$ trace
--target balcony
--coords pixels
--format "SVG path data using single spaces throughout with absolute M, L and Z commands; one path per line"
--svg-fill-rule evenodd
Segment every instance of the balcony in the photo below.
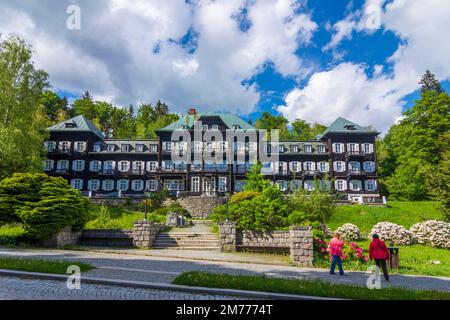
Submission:
M 134 175 L 143 175 L 145 174 L 145 170 L 143 169 L 132 169 L 131 173 Z
M 362 170 L 351 170 L 347 172 L 347 176 L 365 176 L 366 174 L 366 172 Z
M 364 157 L 365 154 L 363 152 L 359 151 L 349 151 L 345 153 L 345 157 L 347 158 L 352 157 Z
M 115 169 L 105 169 L 101 171 L 99 171 L 99 175 L 114 175 L 116 173 Z

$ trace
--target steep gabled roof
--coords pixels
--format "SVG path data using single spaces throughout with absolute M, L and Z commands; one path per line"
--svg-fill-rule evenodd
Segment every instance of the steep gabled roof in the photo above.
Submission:
M 361 126 L 346 119 L 341 117 L 339 117 L 320 135 L 319 134 L 318 138 L 321 138 L 325 136 L 329 133 L 361 133 L 374 134 L 376 135 L 380 133 L 370 128 Z
M 53 131 L 78 132 L 91 132 L 98 136 L 99 138 L 104 139 L 105 135 L 89 120 L 82 115 L 78 116 L 70 119 L 55 125 L 46 130 Z
M 186 125 L 189 130 L 194 126 L 195 122 L 200 120 L 203 117 L 219 117 L 222 121 L 227 127 L 227 128 L 232 129 L 234 125 L 238 125 L 241 129 L 248 130 L 257 130 L 253 126 L 249 124 L 239 117 L 235 115 L 226 113 L 198 113 L 196 114 L 189 114 L 182 117 L 177 121 L 165 127 L 158 130 L 159 131 L 170 131 L 178 129 L 183 129 Z

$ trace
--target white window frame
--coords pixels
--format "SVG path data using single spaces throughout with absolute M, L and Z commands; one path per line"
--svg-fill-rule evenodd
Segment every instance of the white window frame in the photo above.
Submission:
M 304 153 L 312 153 L 313 148 L 312 145 L 304 145 L 303 149 L 304 151 Z
M 218 177 L 218 192 L 226 192 L 227 190 L 227 177 Z
M 87 146 L 86 142 L 82 141 L 76 141 L 74 144 L 74 151 L 77 152 L 85 152 L 86 150 L 86 144 Z
M 338 191 L 347 191 L 347 181 L 343 179 L 338 179 L 336 180 L 335 181 L 335 189 Z M 341 183 L 343 184 L 340 184 Z
M 98 143 L 97 143 L 93 145 L 93 152 L 101 152 L 102 146 L 102 144 Z
M 98 160 L 92 160 L 94 161 L 90 161 L 89 170 L 92 172 L 100 172 L 102 167 L 102 162 Z
M 100 180 L 93 179 L 95 180 L 88 180 L 88 191 L 98 191 L 100 188 L 100 184 L 101 186 Z M 97 186 L 93 187 L 93 183 L 97 184 L 95 185 Z
M 83 160 L 74 160 L 72 163 L 73 172 L 74 171 L 80 172 L 85 170 L 85 161 Z
M 52 171 L 54 168 L 54 160 L 48 159 L 47 158 L 44 162 L 44 171 Z
M 147 189 L 150 191 L 156 191 L 158 188 L 158 181 L 155 179 L 149 179 L 151 180 L 147 180 Z
M 115 152 L 116 147 L 115 144 L 107 144 L 107 151 L 110 152 Z
M 333 164 L 334 168 L 333 168 L 335 172 L 345 172 L 346 170 L 346 165 L 344 161 L 335 161 Z M 341 169 L 339 170 L 338 166 L 339 164 L 341 165 Z
M 102 181 L 102 190 L 105 191 L 114 191 L 115 181 L 111 179 L 107 179 Z
M 326 153 L 326 146 L 322 145 L 318 145 L 317 148 L 318 153 Z
M 142 180 L 133 180 L 131 186 L 132 184 L 132 190 L 135 191 L 143 191 L 145 186 L 145 182 Z
M 119 161 L 118 166 L 118 170 L 121 172 L 128 172 L 130 169 L 130 162 L 128 161 Z
M 284 180 L 277 180 L 276 183 L 278 186 L 281 192 L 282 191 L 287 191 L 288 189 L 288 181 Z
M 304 184 L 304 189 L 308 191 L 313 191 L 315 187 L 314 186 L 314 180 L 305 180 L 303 184 Z
M 147 162 L 147 171 L 150 172 L 156 172 L 158 167 L 158 162 L 156 161 L 151 161 Z
M 158 151 L 158 145 L 156 144 L 150 144 L 150 152 L 153 153 L 157 153 Z
M 49 141 L 45 142 L 45 147 L 47 152 L 54 152 L 56 148 L 56 142 L 54 141 Z
M 76 190 L 83 190 L 83 180 L 81 179 L 72 179 L 70 185 L 71 183 L 71 187 Z
M 375 151 L 374 150 L 373 144 L 369 143 L 366 143 L 362 144 L 362 149 L 365 155 L 366 154 L 371 154 Z
M 347 146 L 348 152 L 359 152 L 359 144 L 357 143 L 348 143 Z
M 70 162 L 67 160 L 61 160 L 57 161 L 57 170 L 69 170 Z M 61 165 L 64 163 L 66 165 Z
M 328 172 L 329 172 L 329 163 L 325 161 L 322 161 L 318 163 L 318 171 L 323 173 Z
M 377 181 L 373 179 L 370 179 L 365 181 L 365 190 L 370 191 L 376 191 L 377 189 Z M 373 188 L 369 188 L 370 184 L 374 185 L 373 186 Z
M 70 152 L 71 142 L 69 141 L 63 141 L 59 142 L 59 150 L 64 153 L 68 153 Z
M 191 191 L 194 192 L 200 192 L 200 177 L 196 176 L 191 178 Z
M 342 143 L 333 143 L 332 147 L 333 153 L 340 154 L 344 153 L 344 144 Z
M 315 162 L 309 161 L 305 161 L 304 164 L 304 170 L 307 171 L 316 171 L 316 169 Z
M 375 172 L 375 162 L 373 161 L 365 161 L 363 164 L 363 168 L 365 172 L 370 172 L 368 173 Z
M 139 152 L 144 152 L 145 145 L 143 144 L 136 144 L 136 150 L 134 151 Z
M 117 190 L 120 191 L 125 191 L 129 190 L 129 180 L 125 179 L 121 179 L 117 181 Z
M 217 124 L 213 124 L 215 125 L 212 125 L 212 130 L 216 130 L 215 131 L 219 130 L 219 126 Z
M 349 187 L 350 191 L 362 191 L 362 181 L 360 180 L 350 180 L 349 183 Z
M 348 164 L 348 171 L 353 172 L 357 172 L 361 171 L 361 163 L 357 161 L 350 161 Z

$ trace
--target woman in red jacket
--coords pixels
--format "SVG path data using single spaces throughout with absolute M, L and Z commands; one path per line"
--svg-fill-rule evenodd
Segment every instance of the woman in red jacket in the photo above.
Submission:
M 378 268 L 382 268 L 384 276 L 384 277 L 388 282 L 389 280 L 389 275 L 387 270 L 386 261 L 389 257 L 389 251 L 387 247 L 383 241 L 378 238 L 380 237 L 376 234 L 373 234 L 372 239 L 373 237 L 373 239 L 370 244 L 369 251 L 369 258 L 375 260 L 375 262 Z

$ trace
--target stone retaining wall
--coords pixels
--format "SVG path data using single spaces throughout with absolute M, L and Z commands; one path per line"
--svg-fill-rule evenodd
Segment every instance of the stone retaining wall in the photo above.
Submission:
M 224 197 L 212 196 L 187 196 L 185 197 L 179 197 L 178 201 L 182 207 L 186 209 L 192 216 L 194 218 L 208 218 L 212 211 L 218 206 L 225 203 Z
M 137 247 L 151 248 L 156 237 L 158 233 L 163 226 L 159 224 L 155 224 L 151 222 L 143 221 L 137 221 L 134 225 L 133 233 L 132 238 L 133 236 L 133 245 Z
M 71 230 L 71 227 L 67 227 L 61 231 L 57 234 L 54 234 L 50 239 L 43 241 L 42 241 L 41 245 L 45 247 L 63 247 L 66 245 L 74 245 L 78 244 L 78 242 L 81 232 L 75 232 Z
M 79 242 L 81 245 L 92 246 L 120 247 L 133 247 L 133 230 L 104 229 L 100 229 L 96 230 L 91 229 L 89 230 L 83 230 L 80 236 Z
M 231 222 L 224 222 L 219 224 L 220 236 L 220 245 L 221 251 L 228 252 L 234 252 L 240 249 L 246 249 L 260 251 L 282 251 L 289 252 L 292 262 L 298 266 L 309 267 L 313 267 L 313 238 L 312 227 L 293 227 L 288 231 L 271 231 L 267 232 L 247 231 L 237 231 L 235 223 Z

